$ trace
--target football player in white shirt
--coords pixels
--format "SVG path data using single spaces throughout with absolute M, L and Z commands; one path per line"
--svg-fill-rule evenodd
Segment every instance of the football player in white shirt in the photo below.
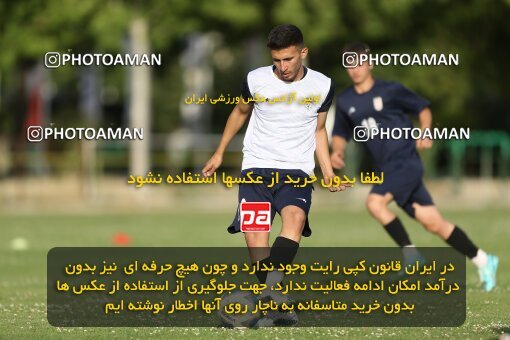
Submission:
M 251 114 L 244 141 L 242 176 L 251 171 L 254 177 L 259 176 L 263 177 L 263 184 L 239 184 L 239 202 L 271 202 L 271 221 L 277 211 L 282 217 L 282 229 L 269 251 L 269 232 L 244 232 L 246 243 L 249 249 L 252 262 L 271 263 L 276 267 L 292 263 L 298 249 L 301 236 L 309 236 L 311 231 L 308 225 L 308 214 L 311 203 L 312 184 L 300 187 L 284 183 L 286 176 L 304 179 L 313 174 L 315 152 L 325 181 L 329 184 L 334 175 L 329 156 L 328 138 L 325 126 L 327 112 L 333 100 L 333 88 L 331 79 L 304 66 L 303 62 L 309 50 L 304 46 L 303 35 L 297 26 L 287 24 L 275 27 L 269 34 L 267 46 L 271 54 L 273 65 L 259 68 L 250 72 L 243 85 L 242 100 L 232 111 L 227 121 L 226 126 L 216 151 L 205 165 L 202 171 L 205 176 L 211 176 L 221 165 L 226 148 Z M 262 271 L 256 273 L 261 283 L 266 283 L 268 290 L 262 295 L 277 300 L 270 293 L 269 288 L 282 280 L 284 273 L 276 271 L 269 273 Z M 229 229 L 231 233 L 240 232 L 240 210 Z M 338 187 L 330 186 L 330 192 L 345 190 L 343 186 Z M 279 183 L 271 186 L 272 179 L 278 173 Z

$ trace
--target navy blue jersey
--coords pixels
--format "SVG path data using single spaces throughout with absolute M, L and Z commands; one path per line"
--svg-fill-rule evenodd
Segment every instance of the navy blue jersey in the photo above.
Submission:
M 352 139 L 354 127 L 362 127 L 388 129 L 413 127 L 410 115 L 416 115 L 429 105 L 429 101 L 411 91 L 398 82 L 375 80 L 373 87 L 366 93 L 360 94 L 356 93 L 352 85 L 337 97 L 336 104 L 336 113 L 333 134 L 343 137 L 347 140 Z M 378 135 L 364 142 L 372 156 L 376 167 L 382 171 L 388 163 L 399 160 L 419 160 L 414 139 L 381 139 Z

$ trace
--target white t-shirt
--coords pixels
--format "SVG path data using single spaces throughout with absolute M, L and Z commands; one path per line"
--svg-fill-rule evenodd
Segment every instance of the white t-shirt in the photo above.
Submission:
M 292 82 L 285 82 L 279 79 L 273 72 L 273 65 L 256 69 L 248 73 L 243 89 L 243 98 L 247 99 L 248 92 L 255 101 L 251 117 L 247 129 L 244 140 L 242 169 L 257 168 L 299 169 L 310 175 L 315 168 L 314 155 L 316 144 L 316 130 L 318 113 L 328 111 L 333 95 L 333 88 L 331 79 L 318 72 L 305 67 L 305 75 L 301 80 Z

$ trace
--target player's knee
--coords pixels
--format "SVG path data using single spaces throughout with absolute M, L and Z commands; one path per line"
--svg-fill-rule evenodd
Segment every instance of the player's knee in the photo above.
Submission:
M 293 229 L 297 228 L 298 229 L 302 229 L 304 226 L 306 220 L 306 216 L 304 211 L 301 208 L 292 206 L 288 206 L 284 208 L 285 210 L 283 213 L 283 223 L 285 227 L 292 227 Z
M 306 218 L 305 213 L 300 209 L 296 209 L 296 211 L 291 212 L 290 215 L 290 221 L 292 225 L 297 226 L 303 229 Z
M 366 207 L 372 216 L 377 217 L 381 215 L 384 211 L 386 207 L 384 203 L 380 200 L 369 197 L 366 201 Z

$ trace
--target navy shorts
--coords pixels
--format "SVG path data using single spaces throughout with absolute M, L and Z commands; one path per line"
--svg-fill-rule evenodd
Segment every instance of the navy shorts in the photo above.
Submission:
M 384 175 L 384 179 L 382 184 L 373 186 L 370 193 L 384 195 L 388 192 L 392 194 L 397 204 L 410 216 L 414 218 L 415 214 L 413 206 L 413 202 L 422 205 L 434 205 L 432 198 L 425 186 L 422 179 L 423 175 L 423 166 L 420 160 L 400 160 L 386 164 L 383 171 Z
M 313 185 L 309 184 L 304 187 L 297 187 L 292 184 L 283 183 L 288 175 L 294 179 L 300 179 L 304 184 L 304 179 L 310 176 L 303 171 L 291 169 L 252 168 L 241 171 L 241 177 L 246 179 L 246 173 L 253 172 L 252 177 L 262 176 L 264 184 L 239 184 L 238 202 L 271 202 L 271 220 L 272 222 L 277 211 L 280 215 L 282 209 L 289 205 L 297 206 L 305 212 L 306 220 L 302 235 L 308 238 L 312 232 L 309 225 L 308 216 L 311 204 Z M 233 222 L 227 229 L 229 233 L 233 234 L 241 231 L 240 228 L 240 215 L 239 205 Z M 278 173 L 278 184 L 275 184 L 271 187 L 267 187 L 273 182 L 276 172 Z

